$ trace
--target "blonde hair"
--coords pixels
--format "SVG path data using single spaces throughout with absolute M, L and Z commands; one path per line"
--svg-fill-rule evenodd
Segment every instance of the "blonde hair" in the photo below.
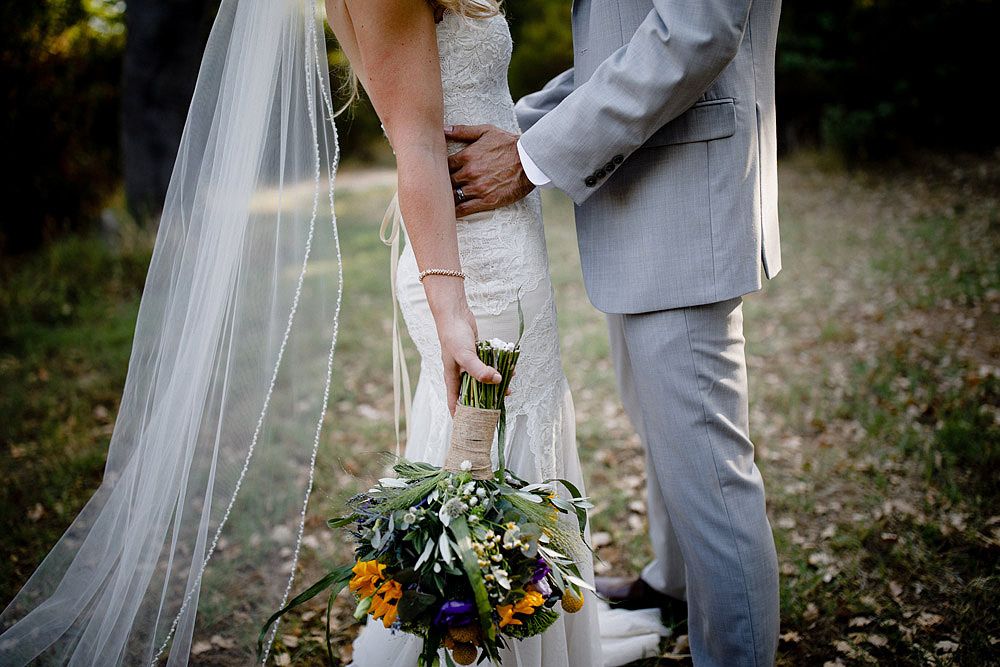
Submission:
M 446 11 L 450 10 L 466 19 L 481 19 L 496 16 L 502 13 L 500 5 L 502 0 L 426 0 L 432 8 L 441 7 Z M 346 79 L 343 86 L 348 92 L 347 100 L 343 105 L 334 115 L 338 116 L 351 107 L 354 102 L 358 99 L 359 83 L 358 77 L 348 63 L 346 63 Z
M 430 4 L 442 7 L 447 10 L 451 10 L 460 15 L 467 18 L 487 18 L 501 14 L 500 4 L 499 0 L 433 0 Z

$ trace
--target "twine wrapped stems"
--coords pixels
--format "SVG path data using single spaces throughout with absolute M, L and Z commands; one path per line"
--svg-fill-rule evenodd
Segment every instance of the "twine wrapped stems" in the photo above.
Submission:
M 493 469 L 490 454 L 494 434 L 499 428 L 498 447 L 498 460 L 501 473 L 505 468 L 503 447 L 505 432 L 504 398 L 509 387 L 520 352 L 518 345 L 496 340 L 477 342 L 477 354 L 484 363 L 497 369 L 503 379 L 497 384 L 483 384 L 468 375 L 463 374 L 458 405 L 456 409 L 451 440 L 444 467 L 448 472 L 457 473 L 467 469 L 475 479 L 488 479 L 492 477 Z M 470 467 L 462 468 L 467 460 Z

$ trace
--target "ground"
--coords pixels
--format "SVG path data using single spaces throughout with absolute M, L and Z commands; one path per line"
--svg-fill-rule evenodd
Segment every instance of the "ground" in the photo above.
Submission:
M 1000 394 L 1000 168 L 996 159 L 927 156 L 912 165 L 846 170 L 817 156 L 801 155 L 783 161 L 779 172 L 784 271 L 745 303 L 752 436 L 767 490 L 781 570 L 782 632 L 778 665 L 980 665 L 1000 663 Z M 9 600 L 98 485 L 125 372 L 138 297 L 149 256 L 149 239 L 137 233 L 118 240 L 112 249 L 101 239 L 65 239 L 0 269 L 0 466 L 6 482 L 0 490 L 0 528 L 6 552 L 0 565 L 0 599 Z M 348 289 L 331 406 L 306 533 L 300 588 L 349 556 L 349 545 L 324 526 L 345 497 L 381 471 L 369 453 L 392 448 L 388 254 L 377 238 L 377 224 L 391 193 L 391 173 L 345 173 L 338 191 Z M 602 318 L 587 302 L 580 274 L 569 200 L 546 192 L 546 228 L 559 310 L 564 364 L 576 402 L 580 451 L 595 507 L 592 518 L 599 572 L 636 573 L 647 560 L 643 452 L 616 397 Z M 323 617 L 319 603 L 283 622 L 273 654 L 275 664 L 323 665 Z M 246 664 L 233 656 L 232 639 L 219 632 L 196 643 L 194 665 Z M 333 631 L 339 660 L 348 660 L 355 626 L 345 594 L 336 604 Z M 685 636 L 665 641 L 662 655 L 641 665 L 690 664 Z

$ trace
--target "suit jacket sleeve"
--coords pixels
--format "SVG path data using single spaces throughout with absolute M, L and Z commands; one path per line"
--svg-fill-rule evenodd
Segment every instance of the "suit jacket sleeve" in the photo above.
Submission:
M 574 70 L 571 68 L 558 75 L 550 81 L 539 91 L 525 96 L 519 100 L 515 108 L 518 122 L 522 132 L 526 131 L 547 113 L 553 109 L 560 103 L 574 90 Z
M 606 180 L 589 178 L 607 163 L 623 161 L 661 127 L 688 109 L 718 77 L 738 52 L 747 23 L 752 0 L 653 0 L 654 7 L 628 43 L 607 58 L 588 80 L 570 94 L 557 106 L 533 121 L 521 138 L 523 147 L 540 169 L 579 205 L 592 195 Z

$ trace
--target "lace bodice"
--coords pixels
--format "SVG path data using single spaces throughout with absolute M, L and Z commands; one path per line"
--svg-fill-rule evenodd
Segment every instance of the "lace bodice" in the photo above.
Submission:
M 459 248 L 463 271 L 468 275 L 465 286 L 470 306 L 476 316 L 481 338 L 499 336 L 511 341 L 517 337 L 517 302 L 520 295 L 525 316 L 525 332 L 521 343 L 522 355 L 507 406 L 509 418 L 520 418 L 519 437 L 527 437 L 537 468 L 533 473 L 544 479 L 561 473 L 561 455 L 553 444 L 553 434 L 566 389 L 559 349 L 555 307 L 548 271 L 540 198 L 537 191 L 516 204 L 486 213 L 473 215 L 458 221 Z M 437 28 L 444 100 L 445 123 L 471 125 L 490 123 L 511 131 L 518 131 L 514 107 L 506 80 L 512 45 L 507 23 L 501 15 L 487 19 L 466 19 L 448 10 Z M 436 329 L 416 279 L 416 263 L 408 246 L 400 261 L 398 297 L 409 333 L 422 357 L 421 383 L 433 385 L 430 394 L 440 397 L 435 408 L 438 429 L 446 429 L 450 421 L 443 401 L 444 387 Z M 433 434 L 424 460 L 443 460 L 447 439 Z M 461 144 L 449 145 L 450 153 L 461 149 Z
M 512 51 L 512 43 L 506 20 L 501 16 L 478 20 L 464 18 L 448 10 L 437 27 L 437 37 L 442 76 L 446 124 L 493 124 L 510 131 L 518 131 L 517 121 L 507 82 L 507 73 Z

